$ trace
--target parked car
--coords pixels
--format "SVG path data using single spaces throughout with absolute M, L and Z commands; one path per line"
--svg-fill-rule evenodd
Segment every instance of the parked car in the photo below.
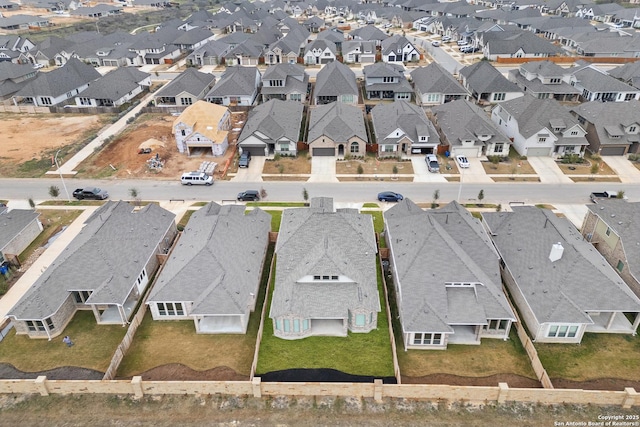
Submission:
M 239 201 L 259 201 L 260 199 L 260 195 L 259 191 L 255 190 L 248 190 L 238 194 L 237 199 Z
M 451 41 L 451 37 L 449 36 L 443 36 L 441 40 L 443 41 L 441 42 L 447 42 Z
M 466 156 L 460 155 L 456 155 L 455 158 L 457 163 L 460 168 L 469 168 L 470 166 L 470 164 Z
M 241 168 L 248 168 L 251 160 L 251 154 L 249 151 L 245 151 L 240 155 L 238 166 Z
M 34 69 L 39 69 L 44 67 L 44 64 L 39 63 L 35 63 L 33 66 Z
M 184 185 L 213 185 L 213 177 L 204 172 L 196 171 L 192 172 L 187 172 L 182 174 L 181 179 L 181 183 Z
M 468 45 L 468 42 L 465 40 L 458 40 L 457 43 L 458 46 L 464 46 Z
M 396 202 L 403 200 L 403 196 L 402 194 L 389 191 L 385 191 L 385 192 L 378 193 L 377 197 L 379 201 Z
M 438 47 L 440 46 L 440 42 L 438 41 L 433 41 L 431 44 L 433 45 L 431 46 Z
M 470 45 L 468 45 L 460 47 L 460 52 L 465 53 L 473 53 L 479 51 L 479 49 L 478 47 L 474 47 Z
M 618 198 L 618 192 L 614 191 L 604 191 L 602 192 L 592 192 L 590 195 L 590 199 L 593 203 L 597 203 L 598 200 L 614 198 Z M 623 198 L 626 199 L 625 195 Z
M 438 160 L 436 155 L 432 154 L 427 154 L 425 158 L 425 161 L 427 165 L 429 172 L 435 172 L 433 173 L 439 172 L 439 165 Z
M 88 188 L 80 188 L 76 189 L 73 193 L 73 197 L 79 200 L 87 199 L 94 200 L 103 200 L 108 198 L 109 196 L 108 192 L 99 188 L 95 187 Z

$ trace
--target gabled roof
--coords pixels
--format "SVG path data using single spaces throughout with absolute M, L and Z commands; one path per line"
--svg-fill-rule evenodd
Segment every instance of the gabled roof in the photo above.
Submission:
M 374 25 L 368 25 L 354 30 L 349 33 L 354 39 L 358 39 L 366 41 L 381 41 L 386 39 L 390 37 Z
M 139 83 L 151 75 L 141 71 L 136 68 L 130 67 L 119 67 L 114 70 L 99 78 L 89 86 L 86 90 L 81 93 L 83 98 L 100 99 L 106 99 L 117 100 L 139 87 Z
M 63 67 L 51 71 L 46 73 L 39 73 L 36 79 L 32 80 L 15 94 L 18 96 L 27 97 L 46 96 L 57 97 L 66 93 L 74 90 L 101 77 L 100 73 L 93 67 L 82 62 L 74 58 L 70 58 Z
M 398 50 L 402 50 L 408 43 L 413 46 L 405 37 L 401 35 L 396 34 L 381 41 L 381 52 L 383 55 L 387 55 L 391 53 L 397 53 Z
M 516 319 L 502 290 L 498 255 L 479 221 L 455 201 L 437 210 L 423 210 L 410 200 L 405 199 L 384 213 L 387 234 L 386 238 L 392 253 L 397 283 L 400 290 L 398 299 L 403 332 L 453 332 L 452 326 L 462 324 L 487 324 L 490 319 Z M 446 287 L 452 283 L 474 283 L 474 288 Z M 446 268 L 434 268 L 434 266 L 446 266 Z
M 488 32 L 483 35 L 484 44 L 488 48 L 490 55 L 498 55 L 502 54 L 507 55 L 515 54 L 520 49 L 527 54 L 541 54 L 556 55 L 562 53 L 562 48 L 554 45 L 545 39 L 537 36 L 530 31 L 516 30 L 518 31 L 492 31 Z
M 235 66 L 233 67 L 228 67 L 220 79 L 206 96 L 208 98 L 218 96 L 245 96 L 253 94 L 256 90 L 256 78 L 260 76 L 257 67 L 247 67 Z
M 188 93 L 194 96 L 197 96 L 204 90 L 215 82 L 215 76 L 211 74 L 199 72 L 194 68 L 187 68 L 187 69 L 154 94 L 155 97 L 174 97 L 182 93 Z
M 311 110 L 309 124 L 308 141 L 313 141 L 324 135 L 336 142 L 343 142 L 348 141 L 351 137 L 356 136 L 368 143 L 368 136 L 365 128 L 363 112 L 359 107 L 338 102 L 334 102 L 328 104 L 320 105 Z
M 558 218 L 552 211 L 531 206 L 512 207 L 513 212 L 482 213 L 483 218 L 489 229 L 491 237 L 517 286 L 539 323 L 551 322 L 558 323 L 594 323 L 586 312 L 612 311 L 626 312 L 640 312 L 640 301 L 606 261 L 566 218 Z M 553 244 L 562 244 L 563 250 L 560 258 L 553 263 L 549 258 Z
M 339 96 L 343 94 L 353 94 L 357 97 L 358 90 L 355 73 L 347 66 L 338 61 L 333 61 L 323 67 L 317 74 L 315 90 L 314 96 Z
M 174 219 L 175 215 L 152 202 L 136 211 L 133 205 L 122 201 L 108 201 L 91 215 L 80 232 L 57 257 L 7 315 L 26 320 L 45 319 L 57 312 L 60 307 L 69 297 L 70 292 L 83 290 L 92 291 L 87 304 L 124 304 L 135 284 L 137 278 L 149 259 L 156 256 L 158 249 L 170 249 L 162 240 L 171 226 L 175 227 Z
M 577 83 L 591 92 L 638 92 L 638 89 L 618 80 L 604 72 L 588 67 L 586 67 L 573 73 Z
M 174 121 L 173 126 L 174 130 L 179 123 L 183 123 L 189 127 L 193 132 L 204 136 L 214 143 L 221 143 L 227 138 L 228 130 L 218 128 L 218 125 L 225 114 L 229 113 L 228 108 L 221 105 L 211 103 L 201 100 L 199 100 L 185 109 Z
M 211 202 L 193 213 L 182 234 L 156 281 L 148 299 L 148 303 L 177 301 L 192 302 L 190 315 L 247 315 L 258 290 L 272 217 L 257 207 L 245 214 L 245 205 L 221 205 Z
M 432 111 L 438 125 L 450 144 L 460 144 L 462 140 L 474 140 L 479 143 L 482 143 L 476 139 L 478 135 L 491 135 L 491 141 L 495 143 L 510 143 L 509 139 L 500 132 L 487 116 L 485 112 L 474 104 L 466 100 L 458 100 L 432 107 Z
M 542 61 L 532 61 L 521 64 L 519 68 L 531 73 L 536 74 L 540 76 L 549 77 L 554 77 L 561 78 L 569 73 L 565 69 L 553 62 L 548 60 Z
M 424 132 L 428 133 L 428 142 L 439 142 L 438 134 L 433 125 L 427 118 L 423 109 L 416 105 L 403 100 L 399 100 L 389 104 L 377 104 L 371 111 L 373 126 L 378 144 L 391 144 L 396 143 L 402 138 L 406 136 L 414 143 L 419 143 L 419 136 L 427 136 Z M 397 129 L 401 129 L 402 133 L 399 137 L 394 137 L 386 138 Z
M 630 62 L 626 64 L 617 67 L 613 69 L 608 71 L 608 74 L 614 77 L 627 83 L 631 83 L 636 79 L 640 78 L 640 60 L 635 62 Z
M 465 67 L 460 70 L 460 74 L 465 77 L 467 84 L 471 89 L 479 94 L 501 92 L 522 92 L 514 83 L 509 81 L 487 61 L 481 61 Z
M 383 62 L 378 62 L 376 63 L 363 66 L 363 73 L 366 78 L 373 78 L 395 76 L 401 75 L 404 80 L 404 67 L 400 65 L 396 64 L 392 64 Z
M 440 93 L 448 95 L 468 95 L 467 91 L 455 78 L 455 77 L 436 62 L 433 62 L 425 67 L 420 67 L 413 70 L 410 73 L 413 82 L 417 90 L 424 94 L 429 93 Z
M 327 49 L 335 55 L 337 53 L 337 49 L 336 45 L 333 41 L 320 39 L 316 39 L 307 44 L 304 49 L 304 55 L 313 50 L 318 49 L 321 51 L 325 51 Z
M 587 102 L 571 108 L 572 111 L 594 125 L 596 134 L 600 144 L 607 145 L 612 145 L 629 144 L 634 142 L 638 142 L 638 135 L 634 134 L 624 135 L 619 138 L 611 138 L 611 129 L 615 129 L 620 132 L 622 128 L 634 124 L 640 125 L 640 101 L 633 100 L 625 102 L 610 102 L 604 103 L 597 101 Z
M 349 209 L 334 211 L 332 198 L 312 198 L 308 208 L 284 209 L 276 249 L 277 258 L 275 283 L 269 317 L 273 318 L 289 314 L 315 318 L 347 318 L 349 312 L 358 309 L 380 312 L 381 307 L 378 294 L 375 261 L 377 250 L 371 216 Z M 317 276 L 338 276 L 342 280 L 328 281 L 303 280 Z
M 267 86 L 263 85 L 260 92 L 264 95 L 274 94 L 293 93 L 307 94 L 309 77 L 304 68 L 297 64 L 281 63 L 269 66 L 262 77 L 262 81 L 275 80 L 280 80 L 284 81 L 284 86 Z
M 298 141 L 300 130 L 303 111 L 304 107 L 301 102 L 291 101 L 283 101 L 273 99 L 256 107 L 250 112 L 245 125 L 238 139 L 239 144 L 251 137 L 257 138 L 265 142 L 275 142 L 284 139 L 291 141 Z M 266 139 L 256 134 L 258 133 L 265 135 Z
M 24 229 L 28 225 L 39 217 L 41 214 L 33 210 L 21 209 L 14 209 L 10 211 L 5 207 L 0 207 L 0 253 L 2 253 L 5 247 L 19 235 Z M 11 254 L 15 256 L 20 254 Z

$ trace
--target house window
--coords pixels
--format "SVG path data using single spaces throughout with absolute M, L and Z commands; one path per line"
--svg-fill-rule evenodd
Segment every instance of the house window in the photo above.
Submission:
M 441 95 L 436 93 L 431 93 L 427 95 L 427 102 L 430 103 L 440 102 L 440 99 Z
M 47 98 L 41 98 L 41 104 L 44 105 L 52 105 L 52 102 L 50 98 L 46 97 Z
M 314 275 L 314 280 L 321 280 L 321 276 L 319 275 Z
M 280 320 L 276 319 L 275 322 L 275 328 L 276 330 L 280 330 Z
M 45 332 L 46 330 L 43 322 L 41 321 L 35 320 L 37 321 L 26 321 L 27 326 L 29 331 L 31 332 L 35 332 L 37 331 L 41 332 Z
M 283 81 L 281 80 L 271 80 L 270 82 L 270 86 L 275 87 L 282 87 L 283 85 Z
M 184 130 L 181 130 L 181 134 L 182 136 L 186 136 L 186 130 L 182 129 Z
M 425 136 L 421 136 L 420 135 L 419 140 L 423 142 L 427 141 L 427 137 Z
M 304 319 L 303 322 L 303 331 L 309 330 L 309 321 L 308 319 Z
M 567 337 L 572 338 L 576 336 L 578 330 L 578 326 L 558 325 L 551 325 L 548 332 L 547 337 L 556 338 L 563 338 Z
M 636 126 L 630 126 L 628 130 L 629 134 L 630 133 L 636 132 L 636 128 L 637 130 Z
M 383 83 L 393 83 L 394 81 L 394 77 L 383 77 Z
M 299 319 L 294 319 L 293 322 L 293 326 L 294 332 L 300 332 L 300 324 Z
M 280 143 L 280 151 L 289 151 L 290 147 L 290 144 L 288 143 Z
M 353 103 L 354 101 L 354 95 L 344 94 L 340 97 L 342 97 L 342 102 L 347 103 Z
M 545 143 L 547 140 L 547 138 L 545 137 L 539 137 L 538 139 L 538 143 Z
M 168 302 L 170 303 L 157 303 L 158 311 L 160 316 L 174 316 L 178 315 L 180 316 L 184 315 L 184 312 L 182 303 L 174 303 Z
M 288 319 L 284 319 L 283 322 L 284 332 L 290 332 L 290 320 Z
M 551 84 L 559 84 L 561 81 L 561 79 L 559 78 L 551 78 L 550 81 Z
M 605 232 L 606 235 L 609 236 L 611 235 L 611 230 L 608 226 Z
M 622 272 L 624 268 L 624 264 L 620 259 L 617 264 L 616 269 L 620 272 Z
M 627 93 L 629 94 L 625 94 L 625 98 L 624 99 L 625 101 L 629 101 L 635 99 L 635 94 L 631 93 Z
M 576 136 L 578 135 L 578 131 L 571 131 L 570 135 L 572 136 Z
M 359 146 L 358 142 L 352 142 L 350 145 L 350 152 L 353 153 L 358 153 L 359 151 Z
M 72 294 L 76 303 L 81 304 L 85 304 L 92 292 L 93 291 L 73 291 Z
M 184 98 L 180 98 L 180 101 L 181 105 L 192 105 L 193 103 L 193 99 L 189 97 L 182 97 Z
M 365 315 L 363 314 L 357 314 L 356 317 L 356 326 L 365 326 L 366 320 Z
M 413 344 L 416 345 L 437 345 L 441 344 L 442 340 L 442 334 L 420 333 L 414 333 Z
M 290 94 L 290 100 L 295 101 L 301 101 L 301 94 L 297 93 L 292 93 L 294 94 Z
M 505 100 L 506 94 L 504 93 L 494 93 L 493 100 L 496 101 L 501 101 Z
M 502 143 L 496 143 L 494 146 L 494 153 L 502 153 L 504 150 L 504 144 Z
M 383 145 L 383 147 L 382 151 L 385 152 L 389 153 L 390 152 L 394 152 L 395 150 L 395 145 Z

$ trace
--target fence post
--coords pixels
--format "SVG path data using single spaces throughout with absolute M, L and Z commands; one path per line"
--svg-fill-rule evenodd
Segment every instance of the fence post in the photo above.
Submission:
M 46 385 L 47 377 L 45 376 L 38 376 L 35 381 L 35 383 L 37 386 L 39 390 L 40 395 L 43 396 L 48 396 L 49 392 L 47 388 L 47 383 Z
M 144 394 L 143 392 L 142 383 L 142 377 L 140 376 L 133 376 L 131 382 L 133 390 L 134 396 L 137 398 L 142 398 Z
M 635 404 L 636 400 L 636 398 L 638 394 L 634 388 L 628 387 L 623 390 L 627 393 L 623 401 L 622 408 L 626 409 L 630 409 Z
M 379 403 L 382 402 L 383 398 L 383 383 L 382 379 L 375 379 L 374 382 L 374 400 Z
M 498 404 L 502 404 L 502 403 L 506 402 L 508 395 L 509 391 L 509 387 L 507 383 L 501 382 L 498 385 L 499 391 L 497 401 Z
M 259 377 L 253 377 L 252 382 L 253 396 L 257 398 L 261 398 L 261 378 Z

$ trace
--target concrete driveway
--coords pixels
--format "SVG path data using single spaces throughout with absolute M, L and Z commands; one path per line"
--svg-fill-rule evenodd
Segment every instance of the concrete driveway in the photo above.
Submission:
M 336 158 L 332 156 L 313 156 L 312 159 L 311 175 L 307 182 L 339 182 L 336 176 Z
M 239 168 L 235 176 L 230 180 L 236 182 L 263 182 L 262 173 L 264 166 L 266 158 L 265 156 L 253 156 L 249 164 L 249 168 Z
M 447 182 L 446 177 L 439 173 L 433 173 L 429 172 L 426 164 L 424 154 L 419 156 L 412 156 L 411 161 L 414 173 L 414 177 L 413 182 Z
M 468 157 L 470 167 L 465 169 L 459 168 L 460 172 L 461 180 L 466 183 L 493 183 L 494 181 L 487 175 L 483 166 L 481 162 L 480 158 Z
M 563 173 L 556 163 L 551 157 L 538 156 L 531 156 L 526 159 L 533 168 L 540 179 L 540 183 L 552 184 L 569 183 L 573 183 L 573 181 Z
M 605 156 L 607 157 L 602 157 L 603 161 L 613 169 L 620 179 L 622 183 L 635 183 L 640 182 L 640 171 L 628 160 L 626 156 Z

